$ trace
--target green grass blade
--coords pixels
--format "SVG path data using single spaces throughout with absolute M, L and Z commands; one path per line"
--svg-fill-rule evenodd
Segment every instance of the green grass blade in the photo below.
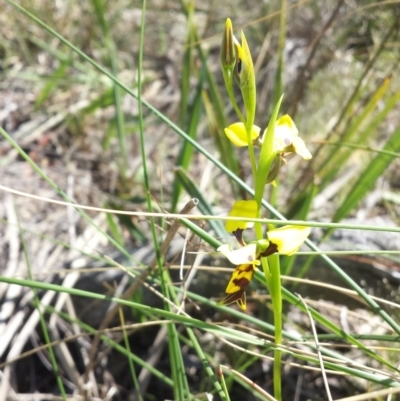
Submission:
M 220 93 L 213 74 L 208 67 L 206 54 L 203 50 L 201 44 L 201 40 L 197 32 L 197 29 L 192 20 L 191 30 L 192 38 L 191 46 L 195 46 L 201 60 L 205 73 L 208 90 L 203 92 L 205 108 L 209 123 L 210 134 L 214 139 L 223 164 L 227 166 L 231 171 L 237 174 L 239 170 L 239 165 L 234 153 L 232 144 L 224 134 L 224 130 L 228 125 L 225 115 L 223 103 L 222 104 Z M 190 18 L 194 8 L 194 3 L 192 2 L 187 3 L 181 2 L 185 14 Z
M 300 220 L 306 221 L 310 210 L 312 205 L 312 201 L 318 192 L 318 188 L 313 182 L 305 195 L 302 202 L 296 211 L 296 217 Z M 296 262 L 297 258 L 296 254 L 289 257 L 287 256 L 281 256 L 281 273 L 284 275 L 291 275 L 292 269 Z M 306 274 L 307 269 L 302 268 L 302 275 Z M 312 258 L 308 258 L 307 263 L 304 265 L 306 266 Z M 312 264 L 310 262 L 309 266 Z
M 115 119 L 120 153 L 118 156 L 120 177 L 121 176 L 123 180 L 126 178 L 127 166 L 127 154 L 126 137 L 124 115 L 122 108 L 120 88 L 117 84 L 113 83 L 113 90 L 115 110 Z M 112 73 L 116 78 L 118 75 L 118 58 L 115 46 L 109 27 L 108 23 L 105 17 L 106 13 L 104 6 L 103 0 L 92 0 L 92 4 L 100 26 L 103 36 L 103 41 L 108 51 L 109 57 L 109 62 Z
M 172 378 L 174 382 L 173 390 L 175 399 L 182 400 L 187 397 L 191 397 L 186 378 L 181 349 L 179 342 L 177 330 L 175 324 L 167 324 L 168 345 L 172 374 Z M 146 192 L 147 210 L 151 212 L 153 210 L 149 177 L 147 167 L 144 134 L 143 107 L 142 98 L 142 78 L 143 56 L 144 34 L 146 6 L 146 0 L 142 4 L 142 13 L 140 35 L 139 55 L 138 66 L 138 92 L 139 114 L 140 144 Z M 151 235 L 153 240 L 154 250 L 157 257 L 157 263 L 158 271 L 161 282 L 161 287 L 164 297 L 169 298 L 169 292 L 167 284 L 169 280 L 169 272 L 163 268 L 163 259 L 160 255 L 160 251 L 154 218 L 150 218 Z M 166 311 L 170 311 L 170 305 L 164 300 L 164 307 Z
M 387 45 L 387 43 L 392 35 L 398 28 L 398 23 L 397 19 L 394 19 L 392 24 L 388 30 L 385 36 L 381 41 L 374 54 L 369 61 L 365 66 L 351 95 L 344 106 L 338 119 L 328 135 L 326 139 L 329 140 L 334 133 L 335 133 L 337 129 L 347 117 L 352 115 L 355 104 L 357 100 L 361 95 L 362 85 L 368 74 L 378 59 L 379 56 Z M 316 149 L 314 153 L 314 157 L 317 158 L 322 148 L 321 146 Z
M 174 386 L 172 379 L 157 369 L 151 364 L 148 363 L 136 355 L 130 352 L 128 348 L 124 348 L 121 344 L 117 342 L 112 340 L 108 335 L 102 333 L 101 339 L 104 343 L 109 345 L 118 352 L 125 356 L 129 359 L 134 363 L 149 371 L 155 377 L 170 387 Z M 69 322 L 77 324 L 86 332 L 93 335 L 97 333 L 97 330 L 85 323 L 79 320 L 80 319 L 75 319 L 68 314 L 61 311 L 55 311 L 53 307 L 49 306 L 48 305 L 47 309 L 52 312 L 57 314 L 65 320 Z M 88 294 L 94 294 L 89 292 L 88 292 Z
M 132 381 L 138 398 L 138 401 L 143 401 L 143 398 L 140 391 L 140 388 L 137 375 L 135 369 L 133 359 L 128 357 L 128 363 L 130 372 L 132 377 Z M 128 334 L 126 330 L 125 320 L 124 317 L 122 309 L 120 307 L 119 312 L 121 325 L 124 343 L 125 348 L 128 354 L 132 354 L 131 353 Z
M 44 340 L 46 344 L 50 344 L 51 342 L 49 333 L 47 327 L 46 321 L 43 315 L 42 307 L 37 293 L 37 289 L 33 289 L 34 295 L 33 302 L 37 311 L 39 315 L 40 325 L 42 329 Z M 64 401 L 67 398 L 63 382 L 62 381 L 58 365 L 53 347 L 48 347 L 50 361 L 56 378 L 57 385 Z M 26 241 L 22 231 L 21 230 L 19 218 L 17 216 L 19 228 L 19 232 L 21 233 L 21 242 L 24 256 L 28 271 L 28 276 L 31 281 L 33 278 L 32 271 Z
M 105 108 L 113 104 L 114 101 L 113 90 L 112 88 L 107 88 L 101 93 L 92 100 L 91 100 L 89 104 L 80 111 L 84 115 L 89 115 L 95 112 L 100 108 Z
M 352 187 L 344 202 L 337 208 L 337 210 L 332 219 L 333 222 L 337 222 L 347 216 L 351 211 L 365 196 L 373 187 L 376 181 L 383 173 L 394 159 L 394 156 L 386 154 L 379 154 L 369 163 L 367 167 Z M 396 152 L 396 153 L 400 151 L 400 128 L 393 132 L 393 133 L 383 149 L 385 151 Z
M 345 333 L 342 329 L 338 327 L 329 320 L 313 309 L 311 309 L 311 313 L 314 319 L 324 326 L 336 333 L 343 340 L 347 340 L 355 345 L 360 345 L 367 355 L 372 357 L 387 366 L 392 370 L 399 371 L 393 366 L 390 363 L 376 355 L 356 340 L 354 338 L 351 334 Z M 248 324 L 253 324 L 263 329 L 267 332 L 273 333 L 274 327 L 265 322 L 251 316 L 227 307 L 221 307 L 225 312 L 242 319 L 246 320 Z M 344 356 L 324 347 L 320 347 L 320 351 L 325 355 L 343 362 L 345 365 L 352 366 L 353 362 L 351 359 Z M 284 298 L 293 304 L 298 305 L 300 300 L 297 297 L 286 290 L 283 291 Z M 213 303 L 198 295 L 189 292 L 188 294 L 190 297 L 203 303 L 211 306 Z M 356 371 L 352 369 L 352 370 L 357 377 L 362 377 L 373 382 L 376 382 L 376 376 L 372 375 L 364 376 L 364 372 Z M 297 337 L 286 332 L 283 332 L 285 337 L 293 341 L 304 341 L 303 337 Z M 307 358 L 308 361 L 318 365 L 318 360 L 315 358 Z M 302 359 L 302 355 L 294 354 L 292 355 L 296 357 Z M 274 346 L 271 344 L 267 346 L 273 351 Z M 239 331 L 237 340 L 241 340 L 241 334 Z M 257 271 L 257 276 L 261 277 L 261 273 Z M 301 309 L 305 312 L 305 308 L 301 304 Z M 384 382 L 378 382 L 384 384 L 387 378 L 383 378 Z M 330 364 L 330 368 L 334 369 L 334 365 Z M 340 364 L 338 369 L 337 365 L 335 369 L 340 370 Z M 284 348 L 282 352 L 288 352 Z
M 184 52 L 183 56 L 182 67 L 180 91 L 180 101 L 179 110 L 178 125 L 183 128 L 187 126 L 187 122 L 190 121 L 190 114 L 188 113 L 188 109 L 190 93 L 190 82 L 192 67 L 194 62 L 193 53 L 194 36 L 193 15 L 193 8 L 189 7 L 187 14 L 187 22 L 186 27 L 187 31 L 186 38 L 184 44 Z
M 347 342 L 356 346 L 360 350 L 361 350 L 367 355 L 386 366 L 392 370 L 400 372 L 399 370 L 384 358 L 377 354 L 371 350 L 350 334 L 345 332 L 339 327 L 334 324 L 330 320 L 319 313 L 314 309 L 309 307 L 310 312 L 312 316 L 318 323 L 322 325 Z M 300 303 L 300 299 L 285 288 L 282 288 L 282 295 L 285 300 L 296 306 L 304 312 L 306 312 L 305 307 Z M 322 353 L 326 353 L 326 349 L 321 349 Z
M 400 100 L 400 89 L 392 95 L 386 99 L 385 104 L 382 110 L 370 121 L 368 123 L 366 127 L 359 135 L 360 138 L 369 137 L 374 133 L 377 132 L 379 124 L 383 122 L 387 116 L 398 104 Z
M 192 221 L 188 219 L 180 219 L 180 221 L 184 226 L 188 228 L 194 233 L 206 242 L 211 246 L 216 249 L 221 245 L 221 243 L 211 235 L 207 232 L 201 228 Z
M 190 400 L 190 393 L 185 373 L 184 365 L 181 350 L 181 346 L 179 341 L 178 334 L 175 324 L 168 324 L 168 346 L 169 350 L 170 362 L 172 373 L 172 378 L 174 382 L 174 398 L 178 400 L 183 400 L 188 397 Z
M 284 61 L 284 54 L 286 38 L 286 28 L 287 6 L 287 0 L 281 0 L 280 19 L 279 33 L 277 55 L 277 66 L 275 83 L 274 94 L 274 104 L 278 104 L 277 103 L 283 94 L 283 83 Z
M 360 297 L 364 300 L 371 309 L 389 324 L 393 329 L 396 333 L 400 335 L 400 327 L 395 320 L 374 301 L 362 288 L 343 271 L 340 267 L 327 256 L 322 254 L 321 257 L 334 272 L 352 289 L 357 292 Z M 317 252 L 321 252 L 321 250 L 314 244 L 310 241 L 306 241 L 306 244 L 313 250 Z
M 67 61 L 61 62 L 59 66 L 49 78 L 46 83 L 37 97 L 35 104 L 35 109 L 39 109 L 42 105 L 48 98 L 52 91 L 58 84 L 59 80 L 65 77 L 67 70 L 71 63 L 70 59 L 65 60 Z
M 213 384 L 215 390 L 220 397 L 222 401 L 229 401 L 229 398 L 219 382 L 216 377 L 214 370 L 208 361 L 208 359 L 203 351 L 202 347 L 197 339 L 193 329 L 187 327 L 186 329 L 190 340 L 191 340 L 193 347 L 197 353 L 208 377 L 209 377 Z
M 353 122 L 347 130 L 343 132 L 339 140 L 344 142 L 352 140 L 356 135 L 361 125 L 366 121 L 373 111 L 388 89 L 390 80 L 386 79 L 380 87 L 376 91 L 368 103 L 357 118 Z M 319 174 L 324 177 L 320 187 L 323 187 L 330 183 L 336 174 L 352 154 L 351 150 L 347 149 L 337 148 L 333 152 L 329 152 L 329 156 L 320 164 L 322 168 Z M 368 134 L 375 133 L 375 130 L 368 129 L 365 133 L 365 131 L 357 135 L 357 142 L 361 144 L 368 139 Z
M 313 308 L 309 307 L 310 312 L 313 318 L 317 322 L 322 326 L 331 331 L 343 340 L 351 344 L 355 345 L 358 349 L 362 350 L 365 354 L 378 361 L 392 370 L 399 371 L 398 369 L 389 362 L 372 351 L 365 346 L 353 336 L 349 333 L 344 332 L 341 328 L 335 325 L 332 321 L 321 314 Z M 294 305 L 304 312 L 306 312 L 305 308 L 298 297 L 282 286 L 282 295 L 285 300 L 291 304 Z M 321 347 L 320 349 L 323 354 L 331 357 L 341 359 L 345 358 L 346 362 L 351 362 L 351 360 L 327 348 Z M 265 286 L 265 276 L 259 271 L 257 271 L 255 277 L 259 281 Z M 294 338 L 286 332 L 283 332 L 284 336 L 289 339 L 293 340 Z M 268 326 L 263 328 L 272 331 Z
M 46 283 L 0 276 L 0 282 L 21 285 L 27 287 L 68 293 L 72 295 L 87 297 L 93 299 L 106 300 L 114 302 L 134 308 L 143 312 L 152 314 L 179 322 L 191 327 L 195 327 L 199 329 L 205 330 L 218 336 L 234 339 L 252 344 L 265 345 L 264 340 L 259 340 L 253 335 L 243 332 L 212 324 L 199 320 L 169 312 L 162 309 L 158 309 L 153 307 L 134 303 L 129 301 L 76 289 L 74 288 L 69 288 L 58 285 Z M 374 374 L 366 373 L 362 371 L 349 368 L 353 372 L 355 376 L 364 378 L 373 382 L 381 384 L 385 386 L 400 386 L 399 382 Z M 249 315 L 244 314 L 231 308 L 224 307 L 219 308 L 234 316 L 245 317 L 247 321 L 252 322 L 257 325 L 261 324 L 270 332 L 274 331 L 272 326 Z M 188 293 L 190 297 L 203 303 L 215 307 L 215 303 L 204 298 L 196 294 Z M 344 361 L 343 356 L 336 355 L 330 351 L 326 354 Z M 286 337 L 296 340 L 302 341 L 301 338 L 288 335 L 288 333 L 284 333 Z M 292 294 L 288 299 L 285 289 L 282 295 L 290 301 Z M 342 366 L 342 371 L 346 371 L 347 367 Z M 121 345 L 122 352 L 126 353 L 126 351 Z M 298 303 L 298 299 L 294 296 L 294 301 Z M 258 276 L 262 275 L 259 272 Z
M 199 202 L 197 206 L 202 213 L 206 215 L 214 215 L 213 209 L 206 199 L 197 187 L 182 168 L 178 168 L 175 172 L 177 179 L 181 184 L 182 186 L 190 196 L 199 200 Z M 221 221 L 216 220 L 212 220 L 208 222 L 215 233 L 217 237 L 222 238 L 226 237 L 227 233 Z
M 320 253 L 320 256 L 335 273 L 352 289 L 366 302 L 369 307 L 391 326 L 396 333 L 400 335 L 400 327 L 395 320 L 376 303 L 367 293 L 338 266 L 335 262 L 321 251 L 311 240 L 307 239 L 305 242 L 306 245 L 314 251 Z M 263 206 L 278 218 L 284 221 L 287 221 L 284 216 L 275 209 L 265 201 L 263 199 Z M 247 189 L 250 193 L 252 192 L 250 188 Z
M 54 189 L 65 201 L 69 203 L 74 204 L 74 202 L 69 198 L 67 194 L 58 187 L 43 171 L 22 149 L 4 129 L 0 126 L 0 133 L 18 152 L 21 157 L 28 162 L 28 163 L 36 173 Z M 93 222 L 93 221 L 84 211 L 77 207 L 78 212 L 84 219 L 86 221 L 98 230 L 98 232 L 102 233 L 112 245 L 116 247 L 123 255 L 129 259 L 131 259 L 131 255 L 116 241 Z
M 204 82 L 204 74 L 202 71 L 200 77 L 192 107 L 190 108 L 186 106 L 185 112 L 190 116 L 189 126 L 188 130 L 187 135 L 195 140 L 199 122 L 201 117 L 202 95 L 203 88 Z M 193 148 L 188 142 L 184 141 L 181 148 L 176 165 L 181 168 L 187 170 L 190 165 L 192 158 L 193 152 Z M 175 180 L 173 189 L 172 193 L 171 208 L 171 212 L 175 212 L 179 199 L 180 195 L 182 191 L 182 184 L 179 180 Z
M 220 92 L 214 76 L 207 65 L 207 59 L 199 43 L 197 46 L 202 62 L 206 69 L 206 78 L 208 89 L 208 91 L 203 93 L 203 100 L 206 111 L 210 133 L 216 144 L 217 149 L 219 150 L 222 163 L 224 165 L 235 175 L 239 175 L 239 165 L 233 145 L 224 133 L 224 129 L 229 125 L 225 116 L 224 107 L 221 98 Z M 233 188 L 234 192 L 236 189 L 234 186 Z
M 71 295 L 117 303 L 121 305 L 125 305 L 131 308 L 135 308 L 143 313 L 151 314 L 163 318 L 182 324 L 199 329 L 208 331 L 213 334 L 222 336 L 229 339 L 237 339 L 240 332 L 239 340 L 256 345 L 263 345 L 265 341 L 257 338 L 255 335 L 241 332 L 230 328 L 213 324 L 197 319 L 161 309 L 156 308 L 152 306 L 135 303 L 131 301 L 114 297 L 73 288 L 66 287 L 59 285 L 10 277 L 0 276 L 0 282 L 18 285 L 26 287 L 71 294 Z M 216 307 L 216 303 L 192 293 L 187 294 L 194 299 L 202 300 L 206 304 Z M 226 307 L 217 307 L 223 309 L 235 315 L 234 310 Z M 243 316 L 241 312 L 237 312 L 237 316 Z M 176 291 L 182 291 L 178 287 Z M 160 284 L 159 279 L 156 284 Z
M 119 224 L 117 224 L 117 220 L 116 216 L 107 213 L 106 217 L 110 232 L 113 237 L 118 244 L 122 247 L 124 247 L 124 239 L 122 231 L 121 233 L 121 228 Z
M 5 0 L 35 22 L 48 32 L 58 39 L 86 61 L 105 76 L 115 83 L 127 93 L 134 98 L 139 100 L 139 96 L 130 88 L 117 79 L 108 71 L 79 49 L 61 35 L 38 18 L 32 14 L 23 7 L 11 0 Z M 146 101 L 140 97 L 139 104 L 145 106 L 156 116 L 173 130 L 186 141 L 203 154 L 219 168 L 226 173 L 228 177 L 232 179 L 237 184 L 241 185 L 247 191 L 243 182 L 233 173 L 239 169 L 234 169 L 226 168 L 224 163 L 222 163 L 191 138 L 181 129 L 158 110 Z M 213 77 L 210 71 L 207 69 L 207 76 L 208 82 L 213 81 Z M 202 52 L 202 61 L 205 63 L 206 59 Z M 216 110 L 222 109 L 221 107 L 217 107 L 217 102 L 214 106 Z M 231 146 L 230 148 L 230 155 L 234 154 Z M 225 140 L 230 144 L 229 139 Z M 220 98 L 218 103 L 221 103 Z

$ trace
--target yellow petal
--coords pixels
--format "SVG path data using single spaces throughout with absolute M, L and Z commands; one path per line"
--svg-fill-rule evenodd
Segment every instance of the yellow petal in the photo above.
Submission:
M 240 295 L 242 296 L 238 298 L 236 302 L 239 307 L 243 310 L 246 310 L 246 293 L 244 292 Z
M 277 246 L 278 252 L 280 254 L 287 255 L 291 255 L 298 251 L 298 250 L 307 238 L 310 233 L 310 227 L 289 225 L 273 230 L 269 231 L 267 234 L 269 241 Z
M 237 292 L 242 289 L 244 289 L 248 286 L 254 275 L 255 269 L 253 264 L 243 264 L 236 267 L 232 274 L 229 282 L 225 291 L 227 293 L 233 293 Z
M 294 150 L 298 155 L 302 157 L 306 160 L 308 160 L 312 158 L 312 156 L 310 152 L 307 148 L 304 142 L 301 138 L 297 137 L 296 136 L 293 140 L 293 146 Z
M 274 138 L 274 151 L 277 153 L 288 153 L 295 152 L 306 160 L 313 158 L 302 139 L 298 137 L 298 130 L 293 121 L 289 115 L 285 115 L 278 119 L 275 127 Z
M 240 200 L 235 202 L 228 216 L 234 217 L 253 218 L 257 218 L 257 211 L 258 209 L 256 200 Z M 254 222 L 238 221 L 233 221 L 227 220 L 225 226 L 227 231 L 231 233 L 238 229 L 242 229 L 250 228 L 254 226 Z
M 246 263 L 250 263 L 258 265 L 260 262 L 256 258 L 256 244 L 252 243 L 236 250 L 232 250 L 228 244 L 223 244 L 216 250 L 222 253 L 226 257 L 227 257 L 230 262 L 235 265 L 240 265 Z
M 239 307 L 243 310 L 246 310 L 246 295 L 244 290 L 243 290 L 238 291 L 238 292 L 226 295 L 221 301 L 219 301 L 217 305 L 221 305 L 221 306 L 225 305 L 229 305 L 235 302 L 237 303 Z
M 276 122 L 276 128 L 280 129 L 283 128 L 289 132 L 290 132 L 291 135 L 298 136 L 298 130 L 291 117 L 287 114 L 278 119 Z
M 224 129 L 224 131 L 227 136 L 234 145 L 241 147 L 248 146 L 246 130 L 244 124 L 240 122 L 235 123 Z M 256 140 L 259 136 L 261 130 L 258 126 L 253 125 L 251 132 L 251 137 L 252 141 Z
M 246 296 L 245 291 L 250 282 L 253 277 L 254 273 L 254 266 L 251 264 L 244 264 L 237 267 L 233 272 L 225 292 L 227 294 L 222 300 L 218 302 L 218 305 L 228 305 L 236 302 L 241 309 L 246 310 Z
M 284 115 L 277 120 L 274 133 L 274 149 L 276 153 L 288 153 L 293 150 L 289 150 L 293 143 L 293 139 L 298 136 L 298 131 L 292 119 L 288 115 Z

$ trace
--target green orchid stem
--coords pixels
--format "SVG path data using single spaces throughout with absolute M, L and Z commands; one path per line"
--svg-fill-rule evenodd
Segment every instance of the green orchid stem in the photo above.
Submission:
M 252 127 L 252 123 L 251 125 L 246 122 L 245 126 L 246 128 L 247 139 L 248 145 L 249 154 L 251 165 L 254 183 L 256 182 L 257 176 L 257 168 L 254 150 L 254 147 L 252 141 L 251 135 Z M 261 208 L 260 210 L 261 203 L 258 203 L 258 209 L 260 212 Z
M 281 376 L 281 352 L 278 345 L 282 344 L 283 339 L 282 324 L 282 293 L 281 284 L 280 265 L 279 254 L 274 254 L 270 256 L 261 258 L 261 262 L 267 285 L 267 288 L 270 293 L 271 297 L 274 318 L 275 336 L 275 343 L 277 347 L 274 352 L 273 382 L 274 384 L 274 396 L 276 400 L 281 401 L 282 399 Z M 259 223 L 255 223 L 255 228 L 257 239 L 263 238 L 262 231 L 262 227 Z
M 223 71 L 223 76 L 225 83 L 225 85 L 229 98 L 234 109 L 241 122 L 246 126 L 246 122 L 242 112 L 240 110 L 237 104 L 234 94 L 233 87 L 232 74 L 231 72 L 230 77 L 227 72 L 223 68 L 222 73 Z
M 279 254 L 274 254 L 268 257 L 268 262 L 271 276 L 270 281 L 270 288 L 272 303 L 274 317 L 275 337 L 275 343 L 277 347 L 274 352 L 273 382 L 274 384 L 274 396 L 276 400 L 280 401 L 282 400 L 281 377 L 281 352 L 278 346 L 282 344 L 283 337 L 282 330 L 282 297 L 281 286 L 280 265 Z
M 271 293 L 270 289 L 271 285 L 271 275 L 268 259 L 264 257 L 262 258 L 261 259 L 261 263 L 266 281 L 267 285 L 267 290 Z
M 275 343 L 277 347 L 274 352 L 273 382 L 274 384 L 274 396 L 276 400 L 281 401 L 282 399 L 281 376 L 281 352 L 278 345 L 282 344 L 283 339 L 282 324 L 282 293 L 281 286 L 280 265 L 279 254 L 274 254 L 270 256 L 261 258 L 261 262 L 267 285 L 267 288 L 270 293 L 271 297 L 274 318 L 275 336 Z M 255 225 L 256 236 L 258 240 L 263 238 L 262 227 L 258 222 Z
M 274 365 L 273 372 L 274 394 L 276 400 L 282 401 L 281 380 L 281 352 L 278 347 L 282 342 L 282 300 L 280 270 L 279 255 L 274 254 L 266 258 L 262 258 L 261 260 L 268 289 L 271 295 L 274 318 L 276 350 L 274 352 Z M 275 106 L 272 114 L 264 137 L 259 159 L 258 167 L 255 178 L 255 196 L 254 198 L 257 203 L 258 209 L 257 217 L 261 217 L 261 206 L 264 191 L 275 155 L 274 150 L 274 135 L 276 122 L 283 96 L 282 94 Z M 263 238 L 262 226 L 258 223 L 255 224 L 256 237 L 258 240 Z M 246 124 L 246 131 L 249 139 L 249 128 Z M 250 157 L 253 149 L 249 146 Z

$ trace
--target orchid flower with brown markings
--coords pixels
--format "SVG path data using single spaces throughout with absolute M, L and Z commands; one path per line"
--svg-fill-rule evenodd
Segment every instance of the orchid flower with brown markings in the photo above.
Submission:
M 245 291 L 252 279 L 254 275 L 256 267 L 260 264 L 260 258 L 268 256 L 274 253 L 290 256 L 297 252 L 300 247 L 307 238 L 310 232 L 310 227 L 302 226 L 287 225 L 267 232 L 267 238 L 252 242 L 236 250 L 232 250 L 229 245 L 225 244 L 219 247 L 218 251 L 228 258 L 229 261 L 237 266 L 232 274 L 225 291 L 226 295 L 222 300 L 218 302 L 218 305 L 229 305 L 236 302 L 241 309 L 246 310 L 246 295 Z M 242 227 L 241 222 L 236 222 L 240 223 L 232 227 L 236 230 L 243 230 L 237 227 Z

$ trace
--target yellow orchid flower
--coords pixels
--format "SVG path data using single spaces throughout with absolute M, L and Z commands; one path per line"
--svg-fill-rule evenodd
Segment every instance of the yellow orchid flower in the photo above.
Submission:
M 311 154 L 307 148 L 304 142 L 298 135 L 298 130 L 293 121 L 289 115 L 284 115 L 276 121 L 274 136 L 274 150 L 277 154 L 280 153 L 290 153 L 295 152 L 306 160 L 313 158 Z
M 237 122 L 224 129 L 225 134 L 234 145 L 241 147 L 248 146 L 247 136 L 245 127 L 243 123 Z M 260 134 L 261 128 L 253 124 L 251 132 L 251 138 L 253 142 L 256 141 Z
M 267 236 L 270 243 L 270 249 L 272 244 L 275 246 L 276 250 L 279 254 L 286 255 L 291 255 L 298 251 L 298 250 L 310 234 L 310 227 L 300 226 L 288 225 L 280 228 L 268 231 Z
M 217 250 L 229 259 L 231 263 L 238 265 L 232 274 L 225 291 L 226 295 L 222 300 L 218 302 L 218 305 L 229 305 L 236 302 L 242 310 L 246 310 L 246 297 L 245 290 L 253 278 L 256 268 L 260 263 L 259 259 L 277 252 L 283 255 L 292 255 L 297 251 L 307 238 L 310 233 L 310 227 L 290 225 L 268 231 L 267 235 L 268 239 L 262 239 L 251 243 L 237 250 L 232 250 L 229 245 L 225 244 L 220 246 Z
M 253 218 L 257 218 L 257 212 L 258 208 L 256 200 L 240 200 L 235 202 L 230 212 L 229 211 L 229 216 L 234 217 Z M 250 228 L 254 226 L 254 222 L 240 221 L 233 221 L 227 220 L 225 227 L 228 232 L 232 233 L 238 230 L 243 230 L 247 228 Z

